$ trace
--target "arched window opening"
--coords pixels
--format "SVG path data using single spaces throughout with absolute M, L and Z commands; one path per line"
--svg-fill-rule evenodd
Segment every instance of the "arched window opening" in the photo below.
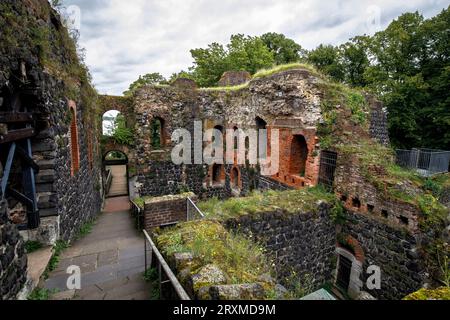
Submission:
M 231 171 L 230 177 L 231 183 L 231 187 L 234 189 L 240 189 L 240 175 L 239 171 L 235 166 Z
M 238 150 L 239 146 L 239 133 L 238 128 L 239 127 L 235 126 L 233 128 L 233 138 L 234 146 L 234 150 Z
M 221 135 L 221 139 L 216 139 L 215 135 L 213 135 L 213 144 L 214 148 L 222 148 L 223 146 L 223 150 L 226 150 L 226 139 L 224 139 L 224 127 L 220 125 L 217 125 L 213 128 L 216 130 L 220 131 Z M 215 157 L 215 154 L 214 155 Z
M 255 121 L 256 125 L 258 140 L 258 157 L 262 159 L 266 159 L 267 157 L 267 147 L 268 143 L 267 138 L 268 138 L 267 133 L 267 131 L 264 134 L 264 130 L 267 130 L 267 124 L 264 120 L 259 117 L 256 117 Z
M 250 155 L 250 138 L 247 136 L 245 139 L 245 162 L 246 166 L 250 165 L 249 159 Z
M 290 173 L 294 175 L 298 175 L 304 178 L 306 171 L 306 165 L 308 154 L 308 149 L 306 141 L 303 135 L 296 135 L 293 139 L 291 147 L 290 169 Z
M 157 117 L 152 120 L 151 125 L 151 143 L 153 148 L 156 149 L 160 149 L 164 147 L 165 141 L 165 137 L 164 133 L 165 127 L 165 121 L 161 118 Z
M 76 108 L 74 103 L 71 103 L 69 112 L 70 120 L 70 126 L 69 130 L 70 136 L 71 160 L 71 174 L 74 175 L 79 171 L 80 165 L 79 160 L 80 162 L 79 148 L 78 137 L 77 120 L 75 108 Z
M 128 161 L 127 157 L 123 152 L 119 151 L 109 151 L 105 156 L 104 160 L 107 161 L 123 161 L 121 162 L 127 163 Z
M 112 137 L 119 127 L 126 127 L 125 118 L 119 111 L 115 110 L 109 110 L 103 114 L 102 121 L 102 129 L 103 135 L 108 137 Z
M 223 165 L 218 164 L 214 164 L 212 168 L 212 184 L 215 185 L 219 185 L 223 184 L 224 180 L 224 170 Z

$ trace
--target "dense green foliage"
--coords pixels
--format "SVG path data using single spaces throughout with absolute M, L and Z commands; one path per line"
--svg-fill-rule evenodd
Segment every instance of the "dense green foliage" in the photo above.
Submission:
M 166 84 L 167 80 L 159 73 L 148 73 L 143 76 L 139 76 L 139 78 L 130 85 L 128 90 L 123 93 L 126 96 L 132 96 L 135 91 L 144 86 L 149 85 L 162 84 Z
M 426 147 L 450 150 L 450 97 L 448 88 L 450 87 L 450 36 L 448 31 L 450 24 L 450 7 L 435 17 L 426 20 L 418 13 L 405 13 L 389 25 L 386 30 L 377 33 L 373 36 L 365 36 L 357 37 L 338 47 L 328 46 L 320 46 L 308 54 L 307 60 L 320 70 L 338 81 L 342 81 L 352 86 L 362 87 L 377 94 L 385 104 L 389 113 L 389 125 L 391 138 L 394 145 L 401 148 Z
M 119 114 L 116 118 L 114 122 L 114 125 L 112 137 L 117 144 L 128 145 L 133 145 L 134 141 L 134 133 L 132 129 L 127 127 L 125 116 L 123 114 Z

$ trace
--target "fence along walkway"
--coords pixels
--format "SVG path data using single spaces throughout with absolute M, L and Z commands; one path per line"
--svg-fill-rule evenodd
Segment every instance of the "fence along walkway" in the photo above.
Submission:
M 400 150 L 396 150 L 397 160 L 397 164 L 403 167 L 415 170 L 424 176 L 429 176 L 440 173 L 444 173 L 449 171 L 450 159 L 450 151 L 437 150 L 427 149 L 422 149 L 404 150 L 398 149 Z
M 62 253 L 60 262 L 56 270 L 50 273 L 43 286 L 48 289 L 56 289 L 60 291 L 52 298 L 56 300 L 70 299 L 91 300 L 149 300 L 151 296 L 151 285 L 143 280 L 143 273 L 145 269 L 145 263 L 143 237 L 135 227 L 133 219 L 130 215 L 129 209 L 130 207 L 128 197 L 106 199 L 105 212 L 100 215 L 91 233 L 82 239 L 74 242 L 70 247 Z M 67 280 L 69 276 L 66 272 L 68 267 L 74 265 L 79 266 L 81 270 L 81 290 L 68 290 L 67 285 Z

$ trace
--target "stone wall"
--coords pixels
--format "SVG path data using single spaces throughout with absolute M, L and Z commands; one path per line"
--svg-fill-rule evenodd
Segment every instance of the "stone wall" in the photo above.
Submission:
M 278 190 L 282 191 L 291 189 L 291 187 L 287 186 L 284 184 L 278 181 L 272 179 L 268 177 L 260 176 L 259 177 L 259 185 L 258 189 L 265 191 L 270 190 Z
M 316 84 L 318 78 L 302 69 L 286 71 L 263 79 L 252 80 L 248 86 L 239 90 L 229 91 L 211 91 L 193 88 L 169 87 L 145 87 L 136 92 L 134 107 L 136 118 L 136 153 L 140 155 L 136 158 L 137 181 L 141 186 L 141 196 L 172 193 L 177 190 L 176 184 L 189 185 L 189 189 L 204 197 L 216 196 L 220 198 L 228 197 L 233 194 L 245 194 L 257 184 L 258 178 L 243 165 L 235 162 L 234 166 L 238 166 L 240 171 L 240 190 L 232 190 L 230 183 L 231 164 L 226 164 L 225 182 L 223 186 L 211 186 L 209 175 L 201 175 L 205 180 L 199 181 L 198 176 L 190 174 L 203 168 L 208 174 L 212 168 L 200 166 L 195 170 L 195 165 L 186 165 L 186 170 L 180 167 L 177 169 L 171 164 L 170 153 L 176 143 L 170 140 L 173 131 L 179 128 L 187 129 L 195 141 L 199 137 L 194 137 L 194 121 L 201 121 L 204 130 L 220 126 L 225 130 L 234 128 L 245 129 L 257 129 L 257 118 L 263 119 L 269 128 L 273 125 L 283 130 L 289 137 L 302 133 L 304 128 L 308 126 L 309 163 L 318 164 L 312 156 L 316 145 L 314 128 L 321 119 L 320 108 L 320 90 Z M 154 150 L 151 139 L 152 121 L 156 118 L 164 120 L 164 140 L 160 150 Z M 298 187 L 316 183 L 317 172 L 308 166 L 305 178 L 299 176 L 294 184 Z M 285 162 L 284 167 L 288 168 L 290 159 L 282 158 Z M 283 121 L 295 117 L 295 122 Z M 292 179 L 283 182 L 292 184 Z M 290 146 L 286 145 L 286 150 L 290 150 Z M 300 180 L 307 180 L 303 185 Z M 156 191 L 156 186 L 163 186 Z
M 144 210 L 144 221 L 146 230 L 150 231 L 154 228 L 163 226 L 176 224 L 187 220 L 187 199 L 190 198 L 194 201 L 197 199 L 194 193 L 187 193 L 181 195 L 167 196 L 151 198 L 145 201 Z
M 96 95 L 88 82 L 86 72 L 76 54 L 76 49 L 58 15 L 46 0 L 32 0 L 25 2 L 6 0 L 1 3 L 0 20 L 0 91 L 0 111 L 9 111 L 11 98 L 16 97 L 20 104 L 35 115 L 37 135 L 31 139 L 33 158 L 41 169 L 36 176 L 37 197 L 41 220 L 39 229 L 22 231 L 25 240 L 36 240 L 46 244 L 54 244 L 57 239 L 71 240 L 83 224 L 100 212 L 101 205 L 100 158 L 98 127 L 92 110 Z M 70 129 L 71 115 L 70 106 L 75 110 L 78 155 L 76 159 L 80 167 L 73 171 Z M 16 223 L 26 223 L 26 217 L 23 207 L 8 199 L 11 212 L 11 219 Z M 15 167 L 9 180 L 16 184 L 20 181 L 20 168 Z M 10 44 L 13 40 L 20 42 L 20 46 Z M 17 23 L 10 23 L 9 19 L 15 19 Z
M 25 251 L 24 242 L 16 226 L 9 221 L 7 205 L 5 201 L 0 201 L 0 300 L 11 300 L 15 299 L 25 283 L 27 278 L 27 259 Z
M 297 274 L 300 281 L 307 281 L 308 277 L 312 277 L 314 289 L 318 289 L 324 284 L 333 280 L 333 274 L 335 267 L 336 228 L 330 217 L 330 207 L 325 203 L 319 203 L 316 213 L 310 212 L 291 214 L 280 212 L 271 212 L 245 216 L 235 219 L 231 219 L 226 222 L 226 227 L 245 235 L 252 235 L 256 242 L 261 242 L 267 250 L 268 255 L 274 259 L 275 267 L 277 274 L 277 280 L 287 287 L 290 287 L 291 283 L 286 283 L 286 279 L 291 277 L 293 270 Z
M 382 220 L 385 224 L 405 228 L 414 233 L 419 232 L 419 222 L 420 212 L 419 208 L 405 201 L 397 200 L 387 196 L 385 192 L 381 192 L 362 175 L 363 170 L 358 160 L 353 155 L 338 153 L 337 165 L 335 175 L 335 192 L 348 210 L 361 213 Z M 419 190 L 413 185 L 403 185 L 395 185 L 394 188 L 399 188 L 399 191 L 407 190 L 413 194 Z
M 388 127 L 387 111 L 380 102 L 376 101 L 372 98 L 369 98 L 371 108 L 370 121 L 370 136 L 382 144 L 387 146 L 390 142 Z
M 367 280 L 368 275 L 366 271 L 369 266 L 374 265 L 381 267 L 381 290 L 370 290 L 364 287 L 364 290 L 368 292 L 377 299 L 388 300 L 396 300 L 401 299 L 409 294 L 418 290 L 424 285 L 426 277 L 424 261 L 419 244 L 421 237 L 410 235 L 406 230 L 390 226 L 385 223 L 358 213 L 351 214 L 350 221 L 344 225 L 342 230 L 343 234 L 351 236 L 357 240 L 363 251 L 365 256 L 360 279 L 364 285 Z

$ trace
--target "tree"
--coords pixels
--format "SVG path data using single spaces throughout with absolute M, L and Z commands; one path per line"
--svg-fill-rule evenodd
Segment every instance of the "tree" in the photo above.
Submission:
M 190 69 L 194 76 L 195 80 L 199 86 L 211 86 L 215 85 L 222 75 L 228 68 L 226 59 L 227 55 L 226 51 L 222 45 L 217 43 L 212 43 L 205 49 L 201 48 L 197 49 L 193 49 L 190 51 L 193 59 L 194 59 L 194 66 Z
M 228 55 L 226 59 L 229 70 L 240 71 L 247 71 L 253 74 L 261 69 L 273 66 L 275 62 L 274 55 L 260 38 L 258 37 L 245 36 L 241 34 L 236 35 L 231 35 L 230 44 L 227 46 L 228 50 Z
M 139 78 L 130 85 L 128 90 L 123 93 L 126 96 L 130 96 L 137 90 L 142 87 L 147 85 L 151 85 L 167 83 L 167 80 L 159 73 L 148 73 L 150 74 L 146 74 L 143 76 L 139 76 Z
M 365 72 L 369 65 L 369 60 L 367 54 L 367 37 L 356 37 L 350 41 L 340 46 L 340 60 L 342 65 L 343 71 L 343 77 L 346 83 L 352 86 L 359 87 L 363 87 L 367 85 L 367 82 L 365 78 Z
M 315 49 L 311 51 L 307 54 L 307 61 L 314 65 L 321 71 L 331 76 L 336 80 L 340 81 L 344 80 L 344 72 L 343 67 L 340 61 L 340 54 L 339 49 L 331 45 L 323 45 L 321 44 Z
M 197 84 L 202 87 L 211 86 L 215 86 L 225 71 L 247 71 L 253 74 L 260 69 L 272 66 L 275 62 L 273 54 L 259 37 L 252 37 L 239 34 L 237 35 L 232 35 L 229 43 L 226 48 L 222 45 L 217 43 L 212 43 L 206 48 L 195 49 L 191 50 L 191 54 L 194 60 L 194 65 L 190 70 Z
M 372 62 L 365 72 L 365 77 L 370 88 L 379 95 L 384 102 L 389 112 L 389 125 L 392 143 L 396 146 L 405 148 L 418 147 L 424 147 L 450 150 L 450 98 L 449 94 L 450 80 L 449 74 L 450 62 L 449 37 L 448 32 L 450 21 L 450 6 L 436 17 L 426 20 L 417 12 L 404 14 L 390 24 L 386 30 L 377 33 L 370 39 L 369 52 Z
M 261 39 L 264 43 L 274 55 L 275 63 L 278 65 L 290 63 L 297 62 L 301 60 L 305 54 L 305 50 L 298 44 L 294 40 L 287 38 L 282 34 L 274 33 L 266 33 L 261 36 Z
M 173 82 L 179 78 L 185 78 L 195 80 L 194 75 L 190 72 L 182 70 L 183 71 L 181 71 L 177 73 L 173 73 L 170 78 L 169 77 L 168 83 L 172 83 Z

